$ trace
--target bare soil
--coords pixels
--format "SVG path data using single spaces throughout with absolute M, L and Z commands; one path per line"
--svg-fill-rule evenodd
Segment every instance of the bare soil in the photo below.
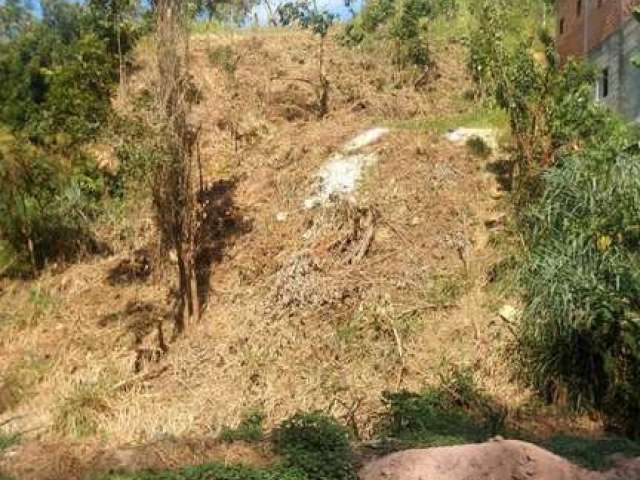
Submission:
M 365 466 L 360 473 L 361 480 L 527 480 L 633 480 L 640 478 L 640 459 L 626 462 L 606 472 L 593 472 L 582 469 L 559 457 L 531 444 L 519 441 L 497 439 L 486 443 L 418 450 L 409 450 L 396 453 L 373 461 Z
M 471 369 L 483 391 L 511 409 L 508 421 L 527 425 L 528 431 L 550 434 L 558 431 L 598 433 L 599 423 L 558 417 L 545 423 L 520 410 L 532 396 L 511 379 L 508 356 L 501 347 L 510 336 L 508 326 L 498 319 L 496 300 L 485 289 L 499 257 L 486 224 L 503 210 L 493 194 L 499 183 L 493 172 L 499 157 L 477 158 L 463 145 L 450 144 L 434 124 L 475 108 L 464 96 L 471 84 L 465 72 L 461 45 L 440 46 L 435 53 L 439 76 L 427 86 L 415 88 L 412 73 L 398 70 L 384 51 L 353 50 L 328 40 L 326 58 L 331 91 L 329 115 L 319 120 L 314 110 L 317 42 L 309 32 L 268 30 L 197 36 L 193 39 L 193 75 L 201 96 L 191 119 L 201 126 L 201 150 L 208 216 L 206 244 L 199 267 L 206 304 L 202 320 L 184 336 L 170 341 L 168 353 L 137 368 L 140 350 L 152 350 L 160 323 L 168 340 L 172 335 L 168 311 L 174 267 L 169 259 L 155 256 L 155 229 L 148 198 L 135 199 L 97 227 L 97 233 L 116 253 L 67 265 L 51 265 L 37 281 L 0 279 L 0 422 L 15 417 L 6 428 L 27 433 L 27 442 L 2 459 L 2 468 L 29 464 L 29 458 L 38 458 L 32 473 L 22 469 L 18 478 L 46 479 L 47 462 L 53 464 L 71 451 L 69 462 L 83 462 L 124 445 L 147 445 L 164 436 L 187 438 L 215 437 L 224 425 L 236 425 L 248 410 L 263 410 L 268 429 L 299 410 L 322 410 L 350 424 L 364 440 L 372 437 L 382 409 L 380 393 L 386 390 L 419 390 L 438 382 L 444 367 L 452 365 Z M 339 147 L 362 131 L 388 125 L 392 132 L 366 149 L 380 157 L 361 183 L 354 206 L 343 202 L 308 211 L 301 207 L 313 189 L 313 175 Z M 122 116 L 141 117 L 154 54 L 144 43 L 139 50 L 139 66 L 126 95 L 113 99 Z M 238 59 L 234 73 L 216 61 L 216 50 L 229 47 Z M 105 164 L 117 164 L 108 138 L 100 148 Z

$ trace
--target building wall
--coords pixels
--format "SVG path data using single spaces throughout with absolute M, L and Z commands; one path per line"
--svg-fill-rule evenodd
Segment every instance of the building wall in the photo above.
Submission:
M 640 0 L 582 0 L 581 14 L 579 16 L 577 5 L 580 0 L 560 0 L 557 4 L 557 43 L 558 51 L 562 59 L 566 60 L 571 57 L 579 57 L 587 54 L 591 49 L 596 47 L 615 31 L 622 22 L 626 11 L 628 17 L 631 13 L 633 4 L 639 2 Z M 564 32 L 560 33 L 560 22 L 564 22 Z
M 577 5 L 576 0 L 559 0 L 556 5 L 557 10 L 556 14 L 557 20 L 556 32 L 557 46 L 558 53 L 563 60 L 573 57 L 581 56 L 585 54 L 584 36 L 585 18 L 584 10 L 587 0 L 583 0 L 583 13 L 579 17 L 577 14 Z M 561 33 L 561 23 L 565 25 Z
M 558 30 L 557 35 L 557 48 L 562 62 L 572 57 L 586 58 L 597 65 L 601 72 L 606 67 L 609 72 L 609 95 L 603 101 L 628 118 L 640 120 L 640 70 L 631 64 L 632 57 L 640 53 L 640 25 L 631 16 L 633 9 L 640 5 L 640 0 L 582 0 L 582 15 L 577 16 L 577 0 L 558 0 L 557 7 Z M 565 31 L 560 35 L 559 24 L 563 17 Z

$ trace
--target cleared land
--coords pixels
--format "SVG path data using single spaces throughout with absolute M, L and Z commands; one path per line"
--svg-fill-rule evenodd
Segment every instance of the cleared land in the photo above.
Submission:
M 193 118 L 202 125 L 200 150 L 210 216 L 206 226 L 210 248 L 200 262 L 200 274 L 208 279 L 208 303 L 201 323 L 169 345 L 169 352 L 157 361 L 140 363 L 140 351 L 155 346 L 156 323 L 161 320 L 166 339 L 172 338 L 166 300 L 170 292 L 170 259 L 156 259 L 151 206 L 143 198 L 98 227 L 117 253 L 63 267 L 52 265 L 38 281 L 3 280 L 0 286 L 0 416 L 14 431 L 30 431 L 23 442 L 0 461 L 0 465 L 21 478 L 79 478 L 82 472 L 116 466 L 167 467 L 213 459 L 264 463 L 266 454 L 255 448 L 215 446 L 211 439 L 226 425 L 236 425 L 249 410 L 263 411 L 269 428 L 297 411 L 320 409 L 348 423 L 363 442 L 373 437 L 382 411 L 381 392 L 388 390 L 420 391 L 454 369 L 470 370 L 482 392 L 507 409 L 507 425 L 544 438 L 559 432 L 597 435 L 599 422 L 543 412 L 511 377 L 508 351 L 509 325 L 496 314 L 504 301 L 491 285 L 499 259 L 503 206 L 499 197 L 504 166 L 498 151 L 484 156 L 465 145 L 454 145 L 443 136 L 448 127 L 501 126 L 500 117 L 480 110 L 467 98 L 470 87 L 464 68 L 463 47 L 454 43 L 436 48 L 437 76 L 418 88 L 409 73 L 398 71 L 384 51 L 351 50 L 330 39 L 326 47 L 327 74 L 331 84 L 329 115 L 316 119 L 317 42 L 306 32 L 259 30 L 236 33 L 195 36 L 192 47 L 193 76 L 201 97 Z M 377 154 L 379 161 L 367 171 L 353 203 L 341 200 L 307 211 L 303 201 L 313 193 L 314 175 L 339 147 L 362 131 L 379 126 L 390 127 L 390 133 L 363 151 Z M 139 52 L 139 68 L 126 95 L 113 99 L 123 117 L 143 117 L 152 53 L 142 45 Z M 107 139 L 96 147 L 108 169 L 116 161 Z M 143 445 L 126 449 L 114 447 L 125 443 Z

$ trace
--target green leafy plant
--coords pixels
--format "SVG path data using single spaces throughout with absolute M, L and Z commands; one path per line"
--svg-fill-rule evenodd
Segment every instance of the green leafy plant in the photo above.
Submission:
M 383 393 L 383 401 L 387 410 L 378 427 L 379 433 L 385 438 L 390 438 L 400 442 L 407 446 L 438 446 L 483 441 L 503 430 L 506 413 L 502 407 L 492 402 L 490 398 L 478 389 L 469 371 L 457 369 L 442 373 L 440 386 L 427 389 L 420 393 L 404 391 Z
M 531 381 L 549 399 L 568 397 L 570 404 L 580 408 L 596 408 L 607 415 L 609 424 L 635 436 L 640 435 L 640 316 L 640 286 L 638 246 L 640 242 L 636 213 L 640 207 L 639 153 L 624 150 L 624 144 L 614 140 L 566 157 L 544 176 L 544 196 L 530 208 L 526 215 L 529 251 L 521 272 L 521 284 L 524 288 L 526 306 L 520 333 L 522 363 Z
M 224 427 L 220 434 L 220 439 L 226 442 L 242 441 L 251 442 L 257 442 L 262 440 L 264 435 L 263 429 L 264 415 L 259 412 L 251 412 L 241 420 L 240 424 L 236 428 Z
M 299 25 L 303 28 L 311 30 L 319 38 L 318 61 L 318 83 L 316 87 L 316 110 L 319 118 L 325 117 L 329 110 L 329 100 L 330 84 L 325 71 L 325 39 L 335 19 L 335 15 L 325 10 L 319 9 L 316 1 L 311 2 L 308 0 L 299 0 L 295 2 L 288 2 L 284 3 L 278 7 L 277 12 L 279 19 L 279 23 L 284 26 L 295 24 Z
M 17 444 L 20 440 L 20 434 L 6 433 L 0 431 L 0 456 L 3 451 Z M 0 480 L 2 477 L 1 472 L 0 474 Z
M 297 414 L 282 423 L 273 433 L 273 440 L 275 451 L 283 457 L 285 466 L 298 469 L 306 474 L 309 480 L 352 480 L 357 479 L 353 455 L 349 442 L 347 430 L 333 419 L 318 412 Z
M 50 156 L 38 149 L 25 145 L 18 145 L 17 141 L 8 148 L 0 150 L 0 238 L 19 261 L 19 265 L 28 265 L 34 271 L 42 267 L 48 259 L 71 259 L 83 252 L 94 252 L 99 247 L 88 230 L 88 220 L 94 217 L 97 212 L 97 202 L 105 188 L 102 178 L 91 166 L 91 162 L 78 157 L 75 165 L 64 164 L 62 159 Z
M 397 63 L 404 66 L 412 65 L 422 67 L 430 65 L 428 26 L 431 21 L 441 17 L 450 19 L 457 13 L 460 6 L 458 0 L 375 0 L 367 3 L 359 14 L 345 27 L 342 37 L 343 43 L 353 46 L 361 44 L 369 38 L 377 38 L 383 41 L 388 40 L 393 46 L 394 58 Z

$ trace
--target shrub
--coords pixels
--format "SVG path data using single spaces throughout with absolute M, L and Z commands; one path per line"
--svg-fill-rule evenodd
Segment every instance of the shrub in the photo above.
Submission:
M 520 332 L 522 363 L 529 380 L 551 400 L 565 391 L 572 406 L 598 409 L 607 415 L 609 424 L 635 436 L 640 435 L 640 272 L 640 233 L 637 227 L 637 213 L 640 208 L 640 153 L 622 149 L 621 141 L 612 141 L 598 146 L 594 145 L 564 159 L 544 176 L 544 196 L 530 208 L 526 215 L 529 251 L 520 276 L 526 304 Z
M 488 158 L 492 153 L 492 149 L 483 138 L 479 137 L 472 137 L 467 140 L 466 145 L 468 149 L 473 155 L 478 157 L 484 159 Z
M 283 456 L 285 466 L 298 469 L 306 474 L 310 480 L 351 480 L 357 478 L 354 463 L 354 458 L 350 447 L 347 429 L 333 419 L 317 412 L 311 413 L 300 413 L 283 422 L 274 432 L 273 437 L 274 446 L 277 453 Z
M 263 439 L 263 427 L 264 415 L 259 412 L 252 412 L 242 419 L 237 428 L 224 427 L 220 433 L 220 437 L 223 441 L 228 442 L 238 441 L 257 442 Z
M 104 190 L 103 177 L 92 167 L 92 162 L 81 157 L 66 166 L 62 160 L 27 145 L 18 145 L 16 141 L 11 147 L 0 151 L 0 240 L 5 242 L 22 265 L 30 264 L 33 269 L 43 267 L 47 259 L 56 258 L 69 259 L 84 251 L 97 251 L 98 245 L 88 231 L 88 222 L 97 212 L 97 203 Z
M 390 41 L 393 46 L 395 62 L 402 65 L 413 65 L 421 67 L 427 66 L 430 62 L 428 43 L 428 22 L 440 17 L 452 17 L 459 8 L 457 0 L 377 0 L 367 3 L 357 17 L 349 24 L 345 28 L 342 38 L 343 43 L 353 46 L 363 43 L 367 38 L 377 36 Z
M 483 441 L 488 437 L 499 433 L 504 428 L 505 410 L 496 404 L 477 388 L 470 373 L 465 370 L 455 369 L 441 376 L 441 385 L 418 393 L 404 391 L 383 393 L 383 401 L 387 410 L 377 428 L 383 437 L 390 437 L 410 446 L 438 446 Z
M 210 48 L 208 52 L 208 56 L 210 63 L 214 66 L 219 68 L 229 76 L 233 77 L 236 72 L 239 59 L 239 55 L 237 55 L 232 47 L 228 45 L 218 46 Z

